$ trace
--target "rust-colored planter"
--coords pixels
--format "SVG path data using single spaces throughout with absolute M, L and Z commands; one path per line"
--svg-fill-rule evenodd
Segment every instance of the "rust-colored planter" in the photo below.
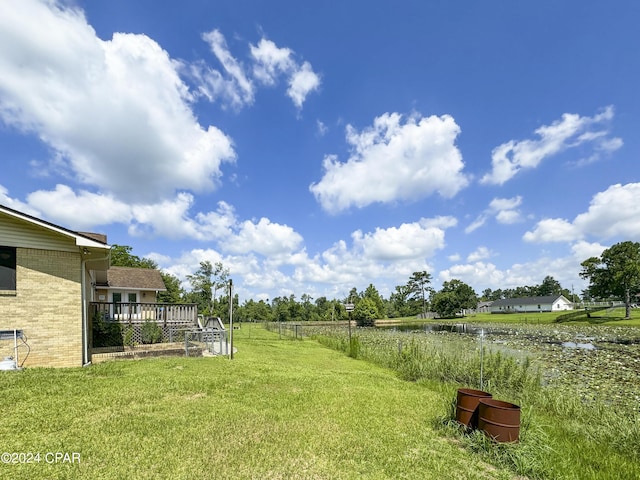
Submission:
M 493 397 L 490 393 L 479 390 L 460 388 L 457 393 L 456 419 L 459 423 L 469 428 L 476 428 L 478 423 L 478 408 L 480 399 L 485 398 L 489 398 Z
M 478 428 L 498 442 L 516 442 L 519 440 L 520 420 L 520 407 L 514 404 L 490 398 L 483 398 L 479 400 L 478 424 Z

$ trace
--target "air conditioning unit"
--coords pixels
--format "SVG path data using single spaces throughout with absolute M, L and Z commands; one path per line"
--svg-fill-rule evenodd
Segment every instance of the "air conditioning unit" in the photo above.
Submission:
M 4 360 L 0 361 L 0 370 L 16 370 L 18 369 L 16 361 L 12 357 L 8 356 L 10 357 L 5 357 Z
M 0 330 L 0 341 L 13 340 L 14 346 L 14 355 L 5 357 L 4 359 L 0 361 L 0 370 L 16 370 L 20 369 L 18 362 L 18 339 L 22 340 L 22 342 L 26 344 L 24 336 L 23 330 L 13 329 L 15 330 Z

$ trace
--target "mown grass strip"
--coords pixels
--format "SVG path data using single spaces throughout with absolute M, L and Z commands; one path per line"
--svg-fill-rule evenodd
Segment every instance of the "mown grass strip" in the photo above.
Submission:
M 221 478 L 260 479 L 370 479 L 512 478 L 511 472 L 491 466 L 433 428 L 449 407 L 448 393 L 399 379 L 393 372 L 366 362 L 357 361 L 312 342 L 283 339 L 260 328 L 244 326 L 235 335 L 238 352 L 233 361 L 226 358 L 163 358 L 109 362 L 82 369 L 30 369 L 20 372 L 0 372 L 0 415 L 0 440 L 5 452 L 76 452 L 81 454 L 81 464 L 46 463 L 0 464 L 0 478 L 61 479 L 85 478 L 106 479 L 202 479 Z

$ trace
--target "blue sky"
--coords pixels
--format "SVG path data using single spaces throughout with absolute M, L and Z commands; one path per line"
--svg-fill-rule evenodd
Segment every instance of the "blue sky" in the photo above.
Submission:
M 640 176 L 638 170 L 640 104 L 637 90 L 640 83 L 640 5 L 630 1 L 591 2 L 345 1 L 314 2 L 237 0 L 209 2 L 0 0 L 0 203 L 72 229 L 106 233 L 110 244 L 130 245 L 136 255 L 152 258 L 165 270 L 183 279 L 204 260 L 221 261 L 229 268 L 241 301 L 287 295 L 341 298 L 372 283 L 386 297 L 415 271 L 429 270 L 435 288 L 455 277 L 471 285 L 476 291 L 539 284 L 547 274 L 578 293 L 585 285 L 578 275 L 581 261 L 622 240 L 640 241 Z

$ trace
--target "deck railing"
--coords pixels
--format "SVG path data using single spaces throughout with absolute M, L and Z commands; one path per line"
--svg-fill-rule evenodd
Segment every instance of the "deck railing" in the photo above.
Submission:
M 90 314 L 93 319 L 96 315 L 104 320 L 130 324 L 141 324 L 148 320 L 154 321 L 160 325 L 182 325 L 186 324 L 193 325 L 197 325 L 197 304 L 191 304 L 141 303 L 127 302 L 121 303 L 113 302 L 90 302 Z

